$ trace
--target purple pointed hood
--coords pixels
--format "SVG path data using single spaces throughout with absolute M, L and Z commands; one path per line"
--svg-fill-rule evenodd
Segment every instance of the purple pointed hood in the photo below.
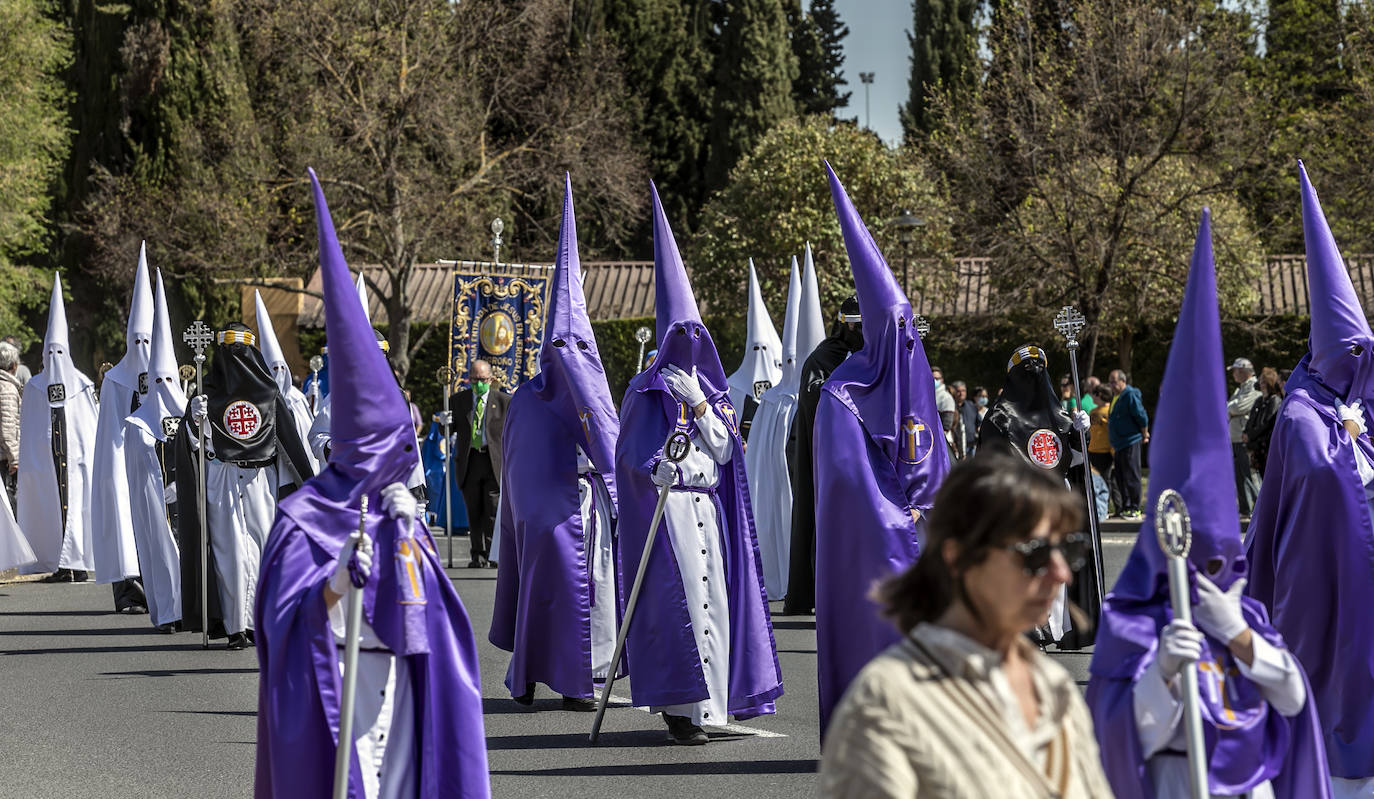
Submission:
M 914 509 L 929 510 L 934 494 L 948 468 L 948 448 L 930 443 L 930 453 L 910 451 L 919 449 L 903 431 L 920 426 L 933 432 L 940 429 L 933 379 L 921 340 L 912 326 L 912 308 L 833 169 L 825 164 L 850 263 L 863 322 L 864 345 L 835 370 L 825 388 L 855 413 L 871 440 L 894 462 L 923 465 L 909 494 Z
M 330 385 L 332 430 L 330 466 L 374 490 L 393 482 L 405 482 L 418 461 L 409 410 L 401 393 L 394 389 L 395 379 L 365 313 L 338 241 L 328 206 L 314 171 L 310 172 L 315 203 L 327 332 L 333 364 Z
M 662 383 L 658 373 L 664 365 L 672 363 L 688 371 L 694 366 L 709 401 L 727 390 L 727 379 L 716 348 L 702 320 L 679 250 L 663 209 L 656 187 L 651 183 L 654 240 L 656 333 L 658 353 L 651 365 L 634 379 L 631 387 Z
M 565 174 L 565 196 L 553 288 L 540 358 L 541 372 L 530 381 L 535 394 L 547 403 L 558 406 L 558 415 L 575 427 L 577 440 L 598 471 L 606 475 L 613 474 L 615 442 L 619 432 L 619 422 L 588 315 L 583 291 L 570 175 Z
M 1154 506 L 1165 489 L 1177 490 L 1188 506 L 1193 537 L 1189 557 L 1190 564 L 1225 589 L 1246 571 L 1237 511 L 1235 481 L 1216 477 L 1231 474 L 1233 457 L 1229 436 L 1225 374 L 1209 210 L 1203 209 L 1179 317 L 1164 372 L 1149 455 L 1150 479 L 1145 518 L 1131 555 L 1111 594 L 1118 599 L 1146 600 L 1167 595 L 1166 561 L 1154 533 Z M 1207 571 L 1208 560 L 1221 559 L 1220 572 Z
M 1299 162 L 1303 222 L 1311 313 L 1310 352 L 1306 362 L 1307 371 L 1342 398 L 1369 396 L 1374 374 L 1374 337 L 1304 165 Z M 1351 349 L 1357 345 L 1363 347 L 1363 355 L 1352 356 Z

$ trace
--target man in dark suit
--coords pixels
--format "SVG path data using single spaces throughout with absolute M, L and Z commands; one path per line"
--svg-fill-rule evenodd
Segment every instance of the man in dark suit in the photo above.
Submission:
M 474 362 L 470 375 L 470 387 L 453 395 L 451 402 L 455 427 L 454 438 L 454 467 L 468 512 L 471 553 L 469 568 L 483 568 L 489 565 L 490 549 L 499 502 L 500 480 L 502 464 L 502 435 L 504 422 L 511 395 L 491 385 L 492 370 L 489 362 L 479 359 Z

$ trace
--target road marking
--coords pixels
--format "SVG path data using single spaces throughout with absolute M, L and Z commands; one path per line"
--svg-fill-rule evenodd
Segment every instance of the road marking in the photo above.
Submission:
M 738 735 L 765 738 L 787 738 L 786 734 L 756 728 L 752 728 L 738 724 L 731 723 L 727 724 L 709 724 L 705 726 Z M 629 706 L 646 713 L 652 713 L 648 707 L 638 706 L 632 706 L 632 699 L 612 694 L 611 702 L 623 706 Z

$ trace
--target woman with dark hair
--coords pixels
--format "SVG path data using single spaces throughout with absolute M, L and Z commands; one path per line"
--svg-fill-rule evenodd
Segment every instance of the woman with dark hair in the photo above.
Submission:
M 1284 395 L 1283 384 L 1276 370 L 1271 367 L 1264 367 L 1260 373 L 1257 386 L 1261 392 L 1261 398 L 1254 404 L 1246 421 L 1242 439 L 1249 453 L 1252 466 L 1262 479 L 1268 455 L 1270 439 Z
M 1089 551 L 1079 499 L 1058 480 L 1018 458 L 997 454 L 960 462 L 945 479 L 928 517 L 927 542 L 915 565 L 876 587 L 875 596 L 905 637 L 870 662 L 850 685 L 827 730 L 820 769 L 820 795 L 827 797 L 970 797 L 1110 797 L 1088 711 L 1071 676 L 1028 641 L 1024 633 L 1043 621 L 1060 589 L 1085 562 Z

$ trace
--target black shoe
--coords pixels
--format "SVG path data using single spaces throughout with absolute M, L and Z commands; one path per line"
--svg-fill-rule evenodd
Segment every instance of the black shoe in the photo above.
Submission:
M 73 581 L 73 575 L 70 569 L 60 568 L 53 573 L 41 579 L 39 582 L 44 583 L 61 583 Z
M 138 615 L 147 614 L 148 612 L 147 608 L 142 605 L 131 605 L 120 609 L 119 613 L 131 615 Z
M 173 634 L 179 632 L 181 625 L 179 621 L 173 621 L 155 627 L 157 631 L 167 634 Z
M 255 635 L 254 630 L 248 628 L 245 632 L 247 643 L 252 646 L 256 645 L 255 639 Z
M 227 650 L 243 650 L 248 644 L 247 636 L 242 632 L 232 634 L 228 637 Z
M 535 683 L 527 683 L 527 691 L 521 695 L 512 697 L 513 701 L 524 706 L 531 706 L 534 701 L 536 687 Z
M 566 711 L 577 712 L 594 712 L 597 708 L 597 702 L 593 699 L 589 698 L 571 697 L 566 695 L 562 697 L 562 709 Z
M 689 718 L 662 713 L 663 717 L 667 725 L 670 739 L 675 744 L 692 746 L 706 744 L 709 740 L 702 728 L 692 723 Z
M 70 582 L 81 583 L 88 581 L 89 577 L 89 572 L 82 570 L 69 570 Z
M 475 556 L 469 561 L 468 568 L 480 569 L 488 567 L 488 561 L 486 558 L 479 556 Z

